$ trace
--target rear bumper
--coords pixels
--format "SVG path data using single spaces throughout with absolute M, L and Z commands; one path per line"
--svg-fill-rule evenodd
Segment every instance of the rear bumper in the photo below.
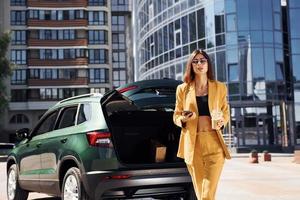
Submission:
M 164 169 L 144 170 L 122 171 L 112 172 L 114 171 L 96 171 L 87 173 L 82 176 L 83 180 L 86 190 L 92 199 L 96 200 L 103 199 L 129 198 L 142 197 L 161 197 L 173 195 L 180 196 L 185 194 L 191 184 L 191 179 L 186 169 L 187 168 L 180 168 L 178 169 Z M 127 175 L 130 177 L 125 179 L 116 179 L 110 177 L 112 176 L 118 176 L 120 175 Z

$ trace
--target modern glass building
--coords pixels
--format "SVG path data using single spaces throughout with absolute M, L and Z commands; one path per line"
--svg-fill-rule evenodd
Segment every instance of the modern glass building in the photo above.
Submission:
M 94 92 L 102 93 L 126 83 L 133 81 L 132 42 L 131 16 L 132 10 L 132 0 L 50 0 L 6 0 L 1 2 L 0 31 L 11 31 L 11 42 L 8 56 L 15 66 L 12 76 L 8 83 L 10 98 L 9 107 L 2 123 L 0 137 L 0 141 L 8 141 L 6 132 L 14 136 L 15 130 L 23 127 L 32 128 L 47 109 L 62 99 L 76 95 Z
M 296 115 L 300 108 L 300 96 L 297 92 L 297 76 L 300 81 L 300 71 L 295 64 L 300 61 L 299 49 L 300 43 L 299 29 L 300 11 L 299 2 L 295 0 L 286 1 L 276 0 L 166 0 L 159 1 L 151 0 L 139 0 L 134 7 L 134 17 L 135 37 L 134 41 L 135 63 L 135 80 L 161 78 L 165 77 L 182 80 L 186 62 L 189 55 L 194 49 L 205 49 L 213 60 L 215 77 L 219 81 L 225 82 L 228 86 L 229 101 L 231 108 L 231 122 L 225 134 L 229 144 L 236 147 L 280 150 L 290 150 L 296 143 L 300 144 L 300 117 Z

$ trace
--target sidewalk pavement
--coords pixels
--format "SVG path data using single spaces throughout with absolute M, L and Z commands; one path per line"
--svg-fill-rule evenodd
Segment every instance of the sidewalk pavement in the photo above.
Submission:
M 293 163 L 294 155 L 292 154 L 283 154 L 271 153 L 272 157 L 272 162 L 263 162 L 262 159 L 261 154 L 259 154 L 259 164 L 254 164 L 250 163 L 248 158 L 249 154 L 245 153 L 241 154 L 233 154 L 231 160 L 226 160 L 219 184 L 216 196 L 216 200 L 300 200 L 300 164 Z M 50 200 L 54 200 L 54 198 L 50 198 L 46 195 L 35 193 L 31 193 L 28 199 Z M 0 184 L 0 199 L 6 199 L 6 185 L 3 180 Z M 0 163 L 1 170 L 0 172 L 1 178 L 6 179 L 5 175 L 4 162 Z M 152 198 L 147 198 L 148 200 Z
M 294 154 L 276 154 L 271 153 L 272 157 L 272 162 L 263 162 L 261 154 L 259 154 L 259 163 L 255 164 L 249 163 L 249 154 L 234 154 L 232 159 L 225 162 L 223 173 L 222 173 L 217 193 L 216 200 L 300 200 L 300 164 L 296 164 L 293 162 L 294 158 Z

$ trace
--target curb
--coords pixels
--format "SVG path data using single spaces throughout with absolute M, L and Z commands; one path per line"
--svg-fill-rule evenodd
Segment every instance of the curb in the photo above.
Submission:
M 5 156 L 0 156 L 0 162 L 6 162 L 7 160 L 7 156 L 3 155 Z

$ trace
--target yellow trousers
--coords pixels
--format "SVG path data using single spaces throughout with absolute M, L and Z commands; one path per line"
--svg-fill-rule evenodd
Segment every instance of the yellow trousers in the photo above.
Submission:
M 198 200 L 215 200 L 215 195 L 220 175 L 224 165 L 225 157 L 217 135 L 216 131 L 212 130 L 208 131 L 204 131 L 198 130 L 197 134 L 195 148 L 194 153 L 193 163 L 187 166 L 189 172 L 191 176 L 195 192 Z

